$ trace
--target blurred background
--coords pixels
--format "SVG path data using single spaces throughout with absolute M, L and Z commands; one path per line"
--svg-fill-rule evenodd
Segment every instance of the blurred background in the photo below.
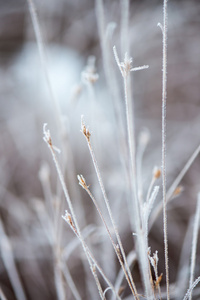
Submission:
M 0 287 L 7 299 L 76 299 L 69 286 L 69 282 L 74 281 L 82 299 L 98 299 L 95 284 L 91 285 L 92 278 L 81 248 L 67 225 L 61 217 L 67 207 L 57 178 L 56 171 L 47 146 L 43 140 L 43 124 L 47 123 L 52 135 L 53 143 L 63 151 L 58 157 L 82 229 L 97 258 L 111 281 L 115 282 L 119 267 L 104 231 L 100 220 L 91 202 L 79 186 L 76 178 L 76 174 L 83 174 L 97 198 L 102 198 L 96 177 L 85 141 L 80 132 L 82 114 L 92 133 L 92 141 L 105 185 L 127 254 L 133 249 L 133 245 L 127 207 L 128 187 L 124 169 L 127 164 L 124 146 L 119 133 L 120 123 L 125 129 L 125 114 L 122 78 L 112 54 L 112 47 L 116 45 L 120 59 L 124 59 L 125 46 L 129 44 L 129 53 L 133 60 L 133 67 L 148 64 L 150 69 L 134 73 L 132 77 L 136 133 L 138 141 L 142 129 L 148 132 L 149 142 L 143 158 L 141 181 L 144 195 L 147 191 L 154 166 L 161 167 L 161 125 L 162 35 L 157 23 L 162 21 L 162 1 L 130 1 L 128 35 L 124 37 L 120 27 L 123 22 L 123 1 L 104 0 L 104 20 L 107 52 L 102 55 L 102 44 L 98 30 L 103 19 L 93 0 L 38 0 L 34 2 L 45 46 L 45 59 L 42 64 L 27 0 L 0 0 L 0 132 L 1 136 L 0 151 L 0 222 Z M 169 1 L 168 58 L 167 135 L 167 186 L 170 186 L 189 158 L 200 143 L 200 5 L 199 1 Z M 188 268 L 192 235 L 191 222 L 196 207 L 197 195 L 200 191 L 200 160 L 198 156 L 182 180 L 183 192 L 168 206 L 170 282 L 176 286 L 181 282 L 182 289 L 178 289 L 179 295 L 174 292 L 174 299 L 181 299 L 188 287 Z M 149 237 L 149 243 L 153 251 L 159 250 L 159 272 L 164 273 L 162 218 L 161 214 L 152 227 Z M 67 266 L 68 275 L 56 272 L 57 259 Z M 100 77 L 92 86 L 84 77 L 90 72 Z M 199 275 L 200 254 L 198 246 L 195 278 Z M 137 264 L 135 264 L 136 283 L 141 287 Z M 63 287 L 56 286 L 56 275 L 63 280 Z M 199 293 L 197 289 L 193 299 L 199 299 Z M 129 291 L 125 289 L 123 297 L 129 296 Z M 181 275 L 183 264 L 186 270 L 184 276 Z M 46 78 L 46 73 L 50 83 L 50 90 Z

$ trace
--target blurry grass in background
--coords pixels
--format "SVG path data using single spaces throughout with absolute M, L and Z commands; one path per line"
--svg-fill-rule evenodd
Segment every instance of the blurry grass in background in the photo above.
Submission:
M 77 184 L 76 174 L 83 174 L 98 199 L 101 197 L 88 151 L 80 131 L 80 116 L 84 114 L 86 122 L 93 133 L 92 138 L 99 164 L 115 219 L 127 254 L 133 249 L 130 226 L 127 215 L 127 181 L 122 170 L 118 150 L 117 134 L 118 128 L 114 112 L 115 100 L 109 91 L 104 73 L 94 1 L 35 1 L 47 52 L 47 60 L 52 88 L 59 102 L 63 118 L 65 132 L 58 132 L 54 109 L 41 66 L 28 6 L 25 1 L 1 1 L 0 68 L 1 83 L 0 87 L 1 103 L 0 116 L 1 128 L 0 163 L 1 169 L 0 200 L 0 210 L 2 226 L 1 235 L 1 249 L 7 245 L 3 236 L 8 236 L 17 268 L 27 299 L 56 299 L 56 290 L 54 282 L 55 235 L 66 254 L 69 271 L 76 284 L 82 299 L 90 299 L 88 295 L 97 295 L 96 287 L 90 276 L 79 245 L 59 213 L 56 217 L 64 231 L 57 233 L 53 225 L 51 207 L 44 201 L 51 199 L 55 209 L 60 198 L 63 202 L 59 208 L 64 213 L 65 205 L 52 161 L 42 139 L 42 128 L 44 121 L 49 124 L 54 144 L 60 148 L 59 134 L 64 134 L 67 138 L 65 150 L 66 161 L 59 161 L 66 169 L 65 179 L 78 216 L 79 222 L 94 252 L 108 277 L 114 282 L 119 266 L 101 223 L 91 202 Z M 200 56 L 199 18 L 200 8 L 198 1 L 169 1 L 168 61 L 167 151 L 167 187 L 171 184 L 189 157 L 198 145 L 200 140 L 199 134 Z M 162 4 L 158 1 L 133 1 L 130 6 L 129 43 L 134 66 L 148 64 L 150 69 L 134 74 L 134 90 L 136 125 L 137 137 L 142 128 L 147 127 L 151 135 L 143 160 L 142 180 L 144 191 L 147 192 L 154 166 L 161 166 L 161 87 L 162 37 L 157 23 L 162 21 Z M 184 187 L 183 193 L 168 206 L 169 267 L 171 284 L 177 281 L 180 259 L 189 265 L 192 235 L 188 234 L 184 249 L 183 244 L 190 221 L 195 211 L 197 195 L 200 189 L 199 180 L 199 159 L 197 158 L 181 183 Z M 120 3 L 116 1 L 105 1 L 105 16 L 106 24 L 110 22 L 110 50 L 115 44 L 120 50 Z M 152 253 L 158 250 L 159 256 L 159 272 L 164 273 L 162 217 L 160 215 L 152 229 L 149 236 Z M 95 65 L 99 78 L 92 91 L 82 80 L 81 72 L 84 70 L 90 55 L 96 56 Z M 5 265 L 5 258 L 1 260 L 0 271 L 1 288 L 8 299 L 16 299 Z M 113 68 L 116 72 L 121 99 L 120 106 L 124 112 L 123 85 L 113 56 Z M 134 268 L 134 278 L 141 289 L 137 264 Z M 74 299 L 66 283 L 67 299 Z M 182 280 L 182 298 L 188 285 Z M 198 274 L 199 250 L 197 252 L 196 276 Z M 125 114 L 122 112 L 122 123 L 125 124 Z M 127 287 L 124 297 L 130 293 Z M 120 57 L 124 58 L 124 53 L 119 52 Z M 9 250 L 5 251 L 9 259 Z M 175 299 L 181 299 L 180 293 Z M 115 22 L 117 27 L 112 32 Z M 163 278 L 161 285 L 165 285 Z M 157 200 L 161 199 L 161 193 Z

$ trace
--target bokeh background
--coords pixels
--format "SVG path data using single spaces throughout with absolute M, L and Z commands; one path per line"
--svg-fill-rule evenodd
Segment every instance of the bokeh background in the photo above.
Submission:
M 60 188 L 55 169 L 48 149 L 43 140 L 43 124 L 47 122 L 55 145 L 62 150 L 59 160 L 64 172 L 67 185 L 82 229 L 85 230 L 88 242 L 111 280 L 115 282 L 119 268 L 97 214 L 91 202 L 79 186 L 76 178 L 76 174 L 83 174 L 97 198 L 102 199 L 86 144 L 80 132 L 81 115 L 85 115 L 85 120 L 92 132 L 92 140 L 101 172 L 127 254 L 134 249 L 127 207 L 128 187 L 119 152 L 124 150 L 120 145 L 118 121 L 116 114 L 116 106 L 120 108 L 122 123 L 125 127 L 125 116 L 123 90 L 123 83 L 112 53 L 112 47 L 116 45 L 120 58 L 124 57 L 120 28 L 123 2 L 111 0 L 104 2 L 108 40 L 109 58 L 116 77 L 119 99 L 116 99 L 106 77 L 98 28 L 99 13 L 95 7 L 95 0 L 62 0 L 34 1 L 46 50 L 46 64 L 52 92 L 49 91 L 45 76 L 45 68 L 41 63 L 32 22 L 27 1 L 0 0 L 0 133 L 1 137 L 0 150 L 0 247 L 1 251 L 0 264 L 0 287 L 7 299 L 70 299 L 75 299 L 64 276 L 63 283 L 65 294 L 64 298 L 58 294 L 55 283 L 55 267 L 58 248 L 64 255 L 65 261 L 82 299 L 98 299 L 98 294 L 90 274 L 81 249 L 74 236 L 61 217 L 67 207 Z M 169 1 L 167 130 L 167 187 L 171 184 L 200 142 L 200 1 Z M 142 128 L 147 128 L 150 136 L 148 145 L 143 158 L 142 177 L 143 193 L 146 194 L 150 182 L 153 168 L 161 165 L 161 121 L 162 35 L 157 23 L 162 21 L 162 1 L 130 1 L 129 20 L 129 35 L 123 39 L 131 46 L 129 52 L 133 59 L 133 66 L 148 64 L 150 69 L 133 73 L 133 92 L 137 141 Z M 170 203 L 168 210 L 168 218 L 170 281 L 176 287 L 179 294 L 174 294 L 174 299 L 181 299 L 188 287 L 188 275 L 192 234 L 192 218 L 195 211 L 197 196 L 200 191 L 200 162 L 198 156 L 180 184 L 185 188 L 180 196 Z M 149 241 L 153 251 L 159 250 L 159 272 L 164 274 L 162 216 L 159 216 L 150 232 Z M 99 76 L 99 80 L 91 87 L 83 79 L 89 56 L 95 56 L 95 71 Z M 55 106 L 52 98 L 56 98 L 60 111 L 60 120 L 58 124 Z M 200 271 L 199 265 L 200 259 L 198 246 L 197 253 L 196 278 Z M 137 285 L 141 288 L 137 264 L 135 270 Z M 199 291 L 197 287 L 194 299 L 199 299 Z M 129 296 L 129 291 L 125 289 L 124 297 Z M 20 286 L 25 294 L 20 297 Z M 59 212 L 59 217 L 54 215 L 54 211 Z

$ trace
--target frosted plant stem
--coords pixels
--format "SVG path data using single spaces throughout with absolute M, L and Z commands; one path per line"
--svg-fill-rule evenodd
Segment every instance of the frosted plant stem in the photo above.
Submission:
M 154 190 L 153 190 L 151 195 L 147 203 L 146 201 L 143 205 L 143 216 L 142 220 L 143 224 L 143 228 L 145 235 L 146 239 L 146 243 L 148 246 L 148 231 L 149 233 L 148 227 L 148 223 L 150 214 L 154 204 L 156 198 L 159 190 L 159 186 L 155 186 Z
M 183 299 L 183 300 L 187 300 L 189 297 L 191 293 L 196 286 L 200 281 L 200 275 L 193 283 L 192 285 L 188 290 L 184 298 Z
M 61 144 L 61 148 L 63 153 L 62 161 L 63 161 L 62 169 L 63 173 L 65 172 L 66 152 L 66 148 L 68 155 L 68 166 L 71 171 L 69 176 L 67 177 L 70 182 L 73 174 L 75 174 L 74 169 L 74 163 L 71 149 L 67 140 L 67 134 L 66 129 L 64 125 L 62 115 L 59 104 L 59 101 L 54 92 L 52 85 L 49 71 L 47 63 L 47 58 L 44 40 L 42 34 L 38 17 L 35 6 L 33 0 L 27 0 L 34 29 L 38 48 L 40 61 L 49 92 L 52 103 L 53 104 L 56 123 L 59 134 L 59 140 Z M 76 189 L 71 181 L 70 184 L 73 195 L 75 195 L 75 199 L 79 199 L 81 195 L 78 195 Z M 84 217 L 84 210 L 83 212 L 83 219 Z M 82 204 L 79 202 L 79 206 Z M 58 210 L 59 212 L 59 207 Z M 58 226 L 59 228 L 59 223 Z
M 163 0 L 163 25 L 159 24 L 157 25 L 161 28 L 163 39 L 163 48 L 162 71 L 162 176 L 163 198 L 163 220 L 164 242 L 164 248 L 165 260 L 166 280 L 166 286 L 167 300 L 171 299 L 170 298 L 169 285 L 169 270 L 168 251 L 168 247 L 167 224 L 167 208 L 166 185 L 166 111 L 167 89 L 167 0 Z
M 66 299 L 65 288 L 64 290 L 63 276 L 62 272 L 59 266 L 58 262 L 54 262 L 54 272 L 55 284 L 58 300 L 64 300 Z M 56 259 L 55 257 L 54 259 Z
M 150 281 L 150 276 L 148 262 L 147 254 L 147 250 L 148 246 L 145 241 L 144 233 L 141 227 L 141 213 L 139 205 L 139 201 L 138 197 L 136 179 L 137 177 L 136 172 L 135 145 L 135 137 L 134 120 L 132 103 L 130 90 L 130 76 L 128 75 L 124 77 L 125 106 L 126 110 L 127 129 L 128 135 L 128 140 L 130 160 L 131 164 L 130 177 L 131 184 L 134 204 L 134 215 L 135 223 L 134 225 L 137 236 L 137 241 L 139 250 L 138 252 L 140 265 L 140 269 L 142 273 L 142 276 L 144 280 L 144 284 L 146 292 L 147 299 L 152 299 L 153 293 Z
M 50 96 L 54 109 L 56 123 L 60 137 L 59 135 L 59 140 L 61 144 L 61 148 L 63 151 L 63 156 L 62 160 L 65 162 L 66 160 L 66 154 L 64 151 L 66 148 L 68 151 L 68 157 L 70 154 L 70 159 L 68 160 L 68 164 L 72 173 L 74 173 L 74 163 L 71 154 L 71 150 L 69 146 L 66 142 L 67 133 L 63 123 L 62 116 L 60 108 L 58 99 L 55 94 L 51 83 L 50 76 L 47 64 L 47 57 L 45 49 L 45 45 L 42 34 L 35 6 L 33 0 L 27 0 L 35 33 L 41 64 L 42 67 L 49 92 Z M 72 190 L 73 192 L 76 196 L 76 198 L 79 198 L 79 196 L 74 188 L 73 184 L 71 184 Z M 65 168 L 65 164 L 64 162 L 62 168 L 64 174 Z M 70 181 L 72 176 L 69 176 Z M 59 212 L 59 207 L 58 210 Z M 58 226 L 59 228 L 59 223 Z
M 182 179 L 192 164 L 198 155 L 200 151 L 200 145 L 198 145 L 198 146 L 193 153 L 181 171 L 178 175 L 169 189 L 166 196 L 167 196 L 167 202 L 171 200 L 174 192 L 176 188 L 179 184 Z
M 140 133 L 139 135 L 137 151 L 136 156 L 136 161 L 137 167 L 136 165 L 137 175 L 137 179 L 138 195 L 140 203 L 140 205 L 142 205 L 144 201 L 143 196 L 143 189 L 142 170 L 142 166 L 144 153 L 148 143 L 149 139 L 149 133 L 147 129 L 143 129 Z
M 72 219 L 70 222 L 67 220 L 69 215 L 67 211 L 66 210 L 66 214 L 63 218 L 68 224 L 81 243 L 84 248 L 84 252 L 85 252 L 88 259 L 90 263 L 90 267 L 93 274 L 93 266 L 95 265 L 99 272 L 102 276 L 105 281 L 112 290 L 118 300 L 122 300 L 121 299 L 115 290 L 113 285 L 112 284 L 106 276 L 101 268 L 94 257 L 92 253 L 85 242 L 82 238 L 82 236 L 79 236 L 77 231 L 73 223 L 72 224 Z M 96 277 L 95 280 L 96 282 Z M 97 285 L 98 287 L 98 284 Z
M 69 208 L 71 215 L 66 210 L 66 216 L 62 218 L 69 224 L 71 228 L 74 232 L 80 241 L 82 245 L 85 254 L 87 258 L 93 275 L 99 291 L 99 283 L 96 281 L 97 279 L 92 270 L 93 266 L 92 261 L 96 264 L 95 265 L 104 279 L 114 292 L 116 295 L 116 293 L 113 286 L 107 278 L 102 270 L 92 255 L 90 251 L 89 253 L 88 247 L 85 243 L 82 237 L 82 236 L 78 223 L 73 207 L 68 191 L 67 187 L 65 183 L 63 175 L 55 153 L 55 147 L 52 142 L 51 136 L 49 130 L 46 130 L 46 125 L 48 124 L 44 124 L 43 129 L 44 136 L 43 138 L 44 140 L 47 144 L 50 150 L 58 175 L 64 194 L 66 200 L 69 207 Z M 119 299 L 121 298 L 116 297 Z
M 21 281 L 15 264 L 12 248 L 11 244 L 8 237 L 5 232 L 3 224 L 0 219 L 0 233 L 1 239 L 0 248 L 1 256 L 3 261 L 9 278 L 11 283 L 17 300 L 26 300 L 26 298 Z
M 137 235 L 137 241 L 136 239 L 137 247 L 137 251 L 139 263 L 145 289 L 147 299 L 154 299 L 153 289 L 150 278 L 151 278 L 148 259 L 147 255 L 148 247 L 142 225 L 141 217 L 142 207 L 140 207 L 137 188 L 137 181 L 136 158 L 135 133 L 134 122 L 134 116 L 133 103 L 131 95 L 131 87 L 130 72 L 132 71 L 143 70 L 149 67 L 145 65 L 140 67 L 132 68 L 132 58 L 130 58 L 126 52 L 125 55 L 124 62 L 120 63 L 118 55 L 115 47 L 113 47 L 114 56 L 120 71 L 124 80 L 124 89 L 125 99 L 126 117 L 128 138 L 128 142 L 130 162 L 130 168 L 129 170 L 130 174 L 131 194 L 133 198 L 130 204 L 131 212 L 131 224 Z M 134 217 L 134 222 L 132 219 Z
M 134 121 L 134 117 L 132 112 L 133 110 L 131 97 L 130 80 L 130 76 L 128 75 L 124 77 L 124 87 L 125 101 L 126 115 L 127 127 L 128 137 L 129 151 L 131 166 L 131 182 L 133 185 L 133 189 L 136 206 L 137 210 L 136 213 L 138 213 L 138 217 L 136 217 L 136 223 L 137 221 L 136 227 L 138 228 L 140 225 L 140 218 L 139 207 L 137 191 L 136 178 L 136 165 L 135 152 L 136 154 L 135 145 L 135 134 Z
M 105 296 L 104 298 L 104 293 L 99 281 L 96 271 L 96 267 L 94 263 L 92 266 L 92 270 L 91 268 L 94 277 L 96 281 L 97 286 L 99 293 L 100 297 L 102 300 L 106 300 Z
M 162 273 L 159 277 L 158 274 L 158 260 L 159 262 L 158 255 L 158 251 L 155 252 L 151 258 L 150 254 L 151 250 L 149 247 L 149 259 L 150 263 L 153 268 L 155 275 L 156 280 L 155 283 L 155 287 L 159 294 L 159 300 L 162 300 L 161 293 L 160 284 L 161 279 L 162 281 Z
M 186 289 L 188 282 L 188 276 L 189 262 L 189 258 L 191 255 L 188 245 L 191 244 L 192 240 L 191 234 L 193 231 L 193 221 L 194 221 L 192 217 L 190 217 L 189 223 L 187 227 L 184 239 L 182 246 L 180 257 L 178 265 L 178 269 L 176 281 L 176 296 L 177 294 L 179 298 L 183 298 L 186 291 Z M 185 287 L 185 289 L 182 288 Z
M 115 244 L 109 229 L 107 224 L 102 213 L 96 200 L 92 193 L 90 192 L 89 188 L 86 183 L 85 178 L 81 175 L 76 176 L 78 177 L 79 183 L 83 189 L 85 189 L 88 194 L 92 200 L 98 212 L 105 227 L 111 242 L 115 252 L 119 261 L 126 278 L 127 281 L 132 292 L 134 296 L 138 299 L 137 294 L 138 294 L 134 282 L 133 283 L 133 287 L 125 267 L 124 263 L 122 259 L 121 254 L 118 249 L 117 245 Z
M 83 121 L 83 115 L 82 117 L 82 124 L 81 126 L 83 135 L 85 136 L 90 153 L 99 183 L 103 196 L 105 202 L 110 218 L 119 246 L 120 251 L 125 263 L 126 268 L 128 272 L 129 278 L 130 281 L 132 286 L 131 290 L 134 291 L 133 295 L 137 297 L 137 292 L 135 288 L 135 284 L 134 284 L 130 269 L 129 268 L 126 258 L 125 252 L 122 244 L 121 239 L 119 235 L 117 227 L 114 220 L 110 206 L 106 193 L 105 189 L 101 175 L 94 152 L 92 146 L 90 142 L 90 135 L 91 135 L 88 129 L 87 130 Z
M 197 241 L 198 239 L 199 223 L 200 215 L 200 194 L 198 194 L 198 198 L 197 203 L 196 212 L 194 220 L 193 238 L 192 242 L 191 261 L 190 274 L 190 278 L 189 287 L 191 288 L 192 285 L 194 280 L 195 267 L 196 259 Z M 192 298 L 192 290 L 189 297 L 189 300 L 193 299 Z
M 50 186 L 49 177 L 49 172 L 48 165 L 43 165 L 40 170 L 39 175 L 40 180 L 42 185 L 43 191 L 45 198 L 47 212 L 44 218 L 41 218 L 41 214 L 37 211 L 47 237 L 53 250 L 55 262 L 54 265 L 55 282 L 57 293 L 59 299 L 65 299 L 65 290 L 62 272 L 65 277 L 67 283 L 70 288 L 73 295 L 76 300 L 81 300 L 81 298 L 71 276 L 67 265 L 63 263 L 63 256 L 61 259 L 59 248 L 60 243 L 59 241 L 59 237 L 57 233 L 61 229 L 57 227 L 58 222 L 55 222 L 55 217 L 53 211 L 53 197 Z M 49 226 L 51 230 L 52 234 L 50 236 L 46 226 L 46 220 L 48 220 Z M 51 225 L 49 218 L 53 219 L 54 227 L 53 225 L 51 229 Z M 58 213 L 56 213 L 56 220 L 58 217 Z
M 54 108 L 55 106 L 56 118 L 59 125 L 60 122 L 60 116 L 61 114 L 57 98 L 55 97 L 51 84 L 47 67 L 47 62 L 44 44 L 42 34 L 41 32 L 38 18 L 33 0 L 27 0 L 28 2 L 30 12 L 34 29 L 38 47 L 39 53 L 40 58 L 42 67 L 44 71 L 45 77 L 50 94 L 52 101 L 53 99 Z
M 129 54 L 129 25 L 129 7 L 130 5 L 129 0 L 120 0 L 121 12 L 121 30 L 120 35 L 121 49 L 121 53 L 125 53 L 127 51 Z
M 122 106 L 121 108 L 121 103 L 119 86 L 117 82 L 116 74 L 113 68 L 112 60 L 113 58 L 108 38 L 106 38 L 106 25 L 103 0 L 96 0 L 96 13 L 98 29 L 100 38 L 101 48 L 102 52 L 103 64 L 106 80 L 111 98 L 113 107 L 114 115 L 116 119 L 116 125 L 118 129 L 118 144 L 120 149 L 121 155 L 120 157 L 123 165 L 124 165 L 124 161 L 123 154 L 126 150 L 125 137 L 124 127 L 124 123 L 121 112 Z
M 122 269 L 120 269 L 118 274 L 116 278 L 115 285 L 115 289 L 119 291 L 124 279 L 124 273 Z M 127 257 L 127 261 L 129 265 L 130 266 L 134 264 L 132 263 L 135 263 L 137 259 L 137 257 L 136 252 L 132 250 L 128 255 Z M 114 294 L 113 296 L 111 300 L 114 300 Z
M 198 155 L 200 151 L 200 145 L 198 145 L 198 146 L 193 153 L 186 163 L 182 170 L 181 171 L 173 182 L 166 194 L 167 203 L 168 203 L 174 199 L 172 196 L 176 188 L 179 184 L 190 167 Z M 163 202 L 160 202 L 157 206 L 152 214 L 150 222 L 150 228 L 152 227 L 159 214 L 161 213 L 163 205 Z
M 119 246 L 120 251 L 125 263 L 127 271 L 128 271 L 129 278 L 131 282 L 131 284 L 134 290 L 134 284 L 132 276 L 126 259 L 125 251 L 124 251 L 120 236 L 119 235 L 117 227 L 114 220 L 110 206 L 106 193 L 102 178 L 100 172 L 95 155 L 92 147 L 90 141 L 90 137 L 91 135 L 88 129 L 87 130 L 83 120 L 83 116 L 82 115 L 81 126 L 81 130 L 86 139 L 87 143 L 90 153 L 99 183 L 103 196 L 105 202 L 110 218 Z

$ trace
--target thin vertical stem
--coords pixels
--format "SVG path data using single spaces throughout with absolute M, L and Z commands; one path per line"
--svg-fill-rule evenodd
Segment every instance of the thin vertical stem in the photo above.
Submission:
M 121 31 L 120 35 L 121 49 L 121 54 L 127 52 L 129 55 L 129 19 L 130 1 L 128 0 L 122 0 L 120 1 L 121 9 Z
M 139 218 L 135 218 L 138 223 L 138 224 L 134 226 L 139 227 L 141 223 L 139 211 L 138 200 L 137 187 L 136 180 L 137 176 L 136 171 L 136 158 L 135 133 L 135 124 L 133 112 L 133 105 L 131 97 L 131 90 L 130 83 L 131 85 L 130 78 L 130 74 L 126 74 L 128 75 L 124 77 L 124 92 L 125 98 L 126 118 L 127 123 L 128 141 L 129 151 L 131 166 L 131 176 L 133 187 L 133 191 L 137 210 L 136 213 L 138 213 Z
M 168 190 L 166 196 L 167 203 L 168 203 L 174 199 L 172 196 L 176 188 L 179 184 L 192 164 L 198 155 L 200 151 L 200 145 L 198 145 L 198 146 L 189 158 L 185 165 L 180 172 Z M 158 216 L 161 212 L 163 207 L 163 202 L 160 202 L 154 210 L 154 211 L 152 214 L 150 222 L 150 227 L 151 229 L 153 225 Z
M 133 102 L 131 95 L 131 83 L 130 72 L 133 71 L 140 70 L 148 68 L 148 66 L 143 66 L 135 68 L 132 68 L 132 58 L 130 58 L 126 52 L 125 55 L 124 62 L 120 63 L 118 55 L 115 47 L 113 47 L 114 55 L 118 66 L 124 80 L 125 107 L 126 111 L 126 116 L 128 139 L 129 154 L 130 162 L 130 166 L 129 171 L 130 177 L 131 193 L 132 199 L 129 203 L 131 211 L 130 220 L 131 220 L 131 224 L 137 235 L 137 250 L 140 268 L 144 284 L 147 299 L 153 299 L 153 289 L 151 283 L 151 277 L 147 255 L 148 251 L 148 247 L 142 226 L 142 214 L 141 216 L 142 208 L 139 201 L 137 186 L 136 154 L 135 131 Z M 132 219 L 134 215 L 134 221 Z
M 168 251 L 168 246 L 167 225 L 167 212 L 166 183 L 166 110 L 167 88 L 167 0 L 164 0 L 163 5 L 163 25 L 162 29 L 163 41 L 163 51 L 162 72 L 162 175 L 163 197 L 163 221 L 164 237 L 165 259 L 166 279 L 167 299 L 169 300 L 170 298 L 169 287 L 169 272 Z
M 45 48 L 43 39 L 42 34 L 40 28 L 38 17 L 36 11 L 35 6 L 32 0 L 27 0 L 28 2 L 30 12 L 33 25 L 33 26 L 35 33 L 38 49 L 42 67 L 44 71 L 46 81 L 50 94 L 52 100 L 55 108 L 56 118 L 57 122 L 60 123 L 60 118 L 61 114 L 60 109 L 57 98 L 55 97 L 51 84 L 48 70 L 47 66 L 47 62 Z

